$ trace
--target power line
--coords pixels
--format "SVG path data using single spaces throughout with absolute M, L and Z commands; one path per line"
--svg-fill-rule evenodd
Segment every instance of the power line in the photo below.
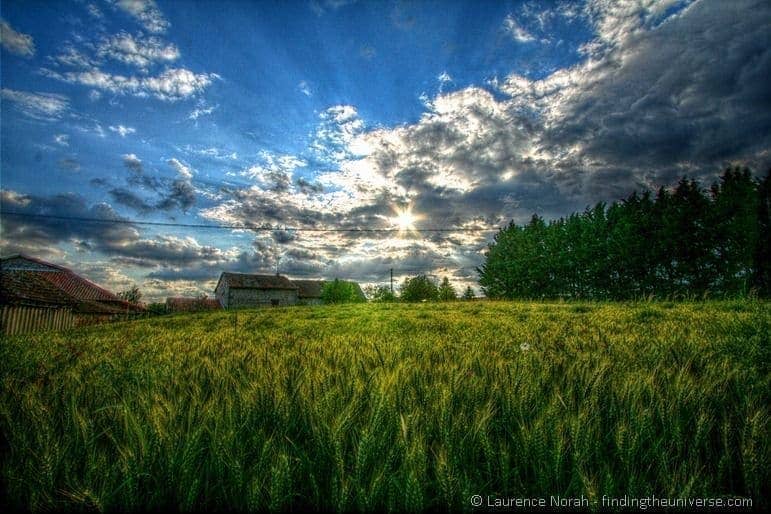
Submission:
M 268 231 L 314 232 L 318 233 L 337 232 L 341 233 L 348 232 L 377 233 L 420 232 L 434 233 L 439 232 L 489 232 L 498 231 L 500 227 L 483 228 L 477 227 L 431 228 L 412 228 L 408 229 L 392 228 L 306 228 L 271 226 L 257 226 L 245 224 L 204 224 L 169 222 L 142 221 L 126 219 L 113 219 L 66 216 L 14 212 L 12 211 L 0 211 L 1 216 L 13 216 L 26 218 L 51 219 L 66 221 L 89 222 L 116 224 L 188 228 L 237 230 Z

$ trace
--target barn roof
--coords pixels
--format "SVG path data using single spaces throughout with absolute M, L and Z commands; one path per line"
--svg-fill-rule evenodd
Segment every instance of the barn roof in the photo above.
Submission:
M 63 267 L 21 254 L 0 259 L 0 271 L 3 278 L 15 292 L 13 297 L 9 296 L 7 300 L 21 303 L 35 301 L 52 304 L 67 305 L 76 305 L 76 311 L 94 313 L 116 313 L 143 309 L 122 299 L 105 289 Z
M 291 280 L 293 284 L 297 285 L 299 289 L 298 294 L 298 298 L 321 298 L 324 284 L 324 280 Z
M 231 288 L 264 289 L 293 290 L 299 290 L 298 286 L 292 283 L 287 277 L 280 275 L 267 275 L 223 272 L 220 277 L 218 287 L 220 283 L 225 283 Z

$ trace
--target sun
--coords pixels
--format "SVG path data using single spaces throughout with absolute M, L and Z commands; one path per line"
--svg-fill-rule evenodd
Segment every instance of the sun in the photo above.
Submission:
M 396 207 L 394 209 L 396 216 L 392 217 L 391 221 L 396 228 L 401 232 L 411 231 L 415 229 L 414 223 L 420 218 L 412 213 L 411 207 L 400 208 Z

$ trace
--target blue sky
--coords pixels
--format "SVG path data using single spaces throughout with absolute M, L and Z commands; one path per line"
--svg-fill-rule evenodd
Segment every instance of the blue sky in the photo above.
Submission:
M 746 163 L 759 172 L 771 162 L 771 99 L 765 84 L 771 70 L 771 10 L 766 2 L 747 0 L 727 2 L 677 0 L 549 2 L 371 2 L 338 0 L 301 2 L 87 0 L 68 2 L 2 1 L 2 86 L 0 188 L 3 211 L 124 220 L 121 224 L 74 223 L 58 219 L 2 216 L 1 253 L 21 251 L 68 265 L 115 291 L 138 283 L 149 300 L 173 294 L 210 293 L 221 270 L 265 272 L 279 267 L 292 277 L 345 277 L 372 284 L 385 280 L 392 266 L 400 277 L 418 271 L 450 276 L 459 287 L 472 284 L 491 232 L 418 235 L 412 232 L 377 234 L 230 231 L 141 225 L 129 221 L 248 224 L 276 227 L 398 228 L 400 223 L 417 227 L 489 227 L 526 219 L 534 212 L 553 219 L 595 202 L 618 200 L 636 188 L 669 185 L 685 174 L 709 183 L 727 164 Z M 414 219 L 396 215 L 407 209 Z

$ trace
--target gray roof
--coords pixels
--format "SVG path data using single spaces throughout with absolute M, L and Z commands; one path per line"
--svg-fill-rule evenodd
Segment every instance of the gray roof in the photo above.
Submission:
M 323 287 L 325 282 L 322 280 L 292 280 L 292 283 L 299 287 L 298 296 L 300 298 L 321 298 Z
M 225 283 L 231 288 L 260 289 L 299 290 L 299 287 L 291 282 L 287 277 L 279 275 L 267 275 L 223 272 L 219 280 L 218 287 L 220 283 Z

